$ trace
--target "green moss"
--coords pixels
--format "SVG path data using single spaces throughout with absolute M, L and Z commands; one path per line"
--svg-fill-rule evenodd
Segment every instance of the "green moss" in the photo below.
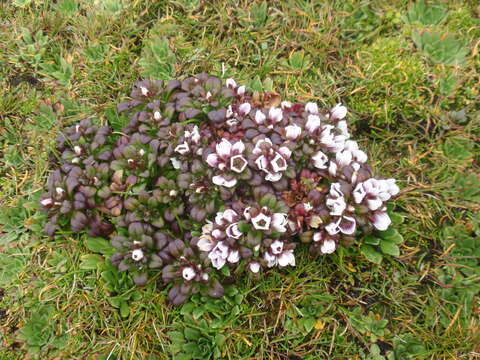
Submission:
M 352 95 L 348 97 L 348 106 L 356 111 L 359 117 L 365 117 L 370 118 L 373 125 L 396 124 L 400 123 L 403 119 L 412 117 L 419 112 L 418 105 L 422 106 L 425 101 L 425 90 L 421 88 L 426 85 L 425 69 L 421 59 L 409 51 L 410 45 L 406 40 L 395 38 L 379 38 L 370 45 L 366 45 L 359 49 L 352 64 L 347 65 L 346 70 L 351 79 L 353 85 L 349 90 Z

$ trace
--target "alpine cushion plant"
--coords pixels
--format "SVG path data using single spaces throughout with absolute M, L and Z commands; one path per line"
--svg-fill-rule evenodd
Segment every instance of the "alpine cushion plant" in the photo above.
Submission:
M 130 101 L 118 105 L 118 111 L 130 113 L 130 122 L 121 132 L 113 132 L 109 127 L 96 125 L 93 119 L 86 119 L 68 128 L 57 138 L 58 162 L 47 183 L 48 191 L 39 202 L 50 218 L 44 230 L 52 237 L 58 229 L 87 233 L 91 236 L 108 238 L 116 251 L 110 261 L 121 270 L 134 272 L 137 285 L 145 284 L 148 273 L 161 270 L 163 282 L 171 284 L 168 296 L 170 303 L 181 304 L 196 292 L 215 297 L 223 296 L 222 284 L 230 270 L 255 276 L 269 268 L 295 266 L 295 248 L 302 243 L 309 243 L 313 254 L 332 254 L 341 244 L 350 245 L 357 238 L 374 230 L 386 230 L 391 223 L 385 204 L 400 191 L 394 179 L 377 179 L 367 163 L 367 156 L 351 138 L 346 121 L 347 108 L 339 103 L 328 111 L 321 111 L 313 101 L 305 104 L 282 101 L 273 93 L 252 93 L 229 78 L 224 84 L 220 79 L 201 74 L 181 81 L 138 81 L 133 88 Z

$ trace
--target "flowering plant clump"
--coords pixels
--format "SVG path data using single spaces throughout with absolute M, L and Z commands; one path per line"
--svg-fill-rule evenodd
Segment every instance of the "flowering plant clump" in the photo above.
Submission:
M 47 180 L 48 191 L 40 200 L 41 207 L 50 215 L 44 231 L 52 237 L 57 230 L 87 232 L 89 236 L 109 238 L 116 251 L 110 261 L 122 271 L 132 271 L 138 285 L 143 285 L 152 271 L 162 271 L 162 281 L 171 285 L 168 296 L 171 303 L 180 305 L 196 292 L 216 297 L 223 296 L 222 283 L 230 272 L 255 276 L 270 268 L 295 266 L 295 248 L 303 243 L 310 243 L 311 253 L 319 255 L 332 254 L 339 246 L 352 244 L 359 235 L 388 228 L 391 222 L 385 203 L 400 191 L 394 179 L 380 179 L 374 176 L 365 153 L 351 137 L 346 121 L 347 109 L 341 103 L 324 112 L 313 101 L 305 104 L 282 101 L 274 93 L 252 93 L 229 78 L 224 84 L 217 78 L 201 74 L 181 81 L 140 81 L 134 85 L 130 101 L 118 105 L 118 112 L 130 112 L 130 122 L 118 133 L 88 118 L 67 129 L 57 138 L 57 149 L 60 154 L 58 167 Z

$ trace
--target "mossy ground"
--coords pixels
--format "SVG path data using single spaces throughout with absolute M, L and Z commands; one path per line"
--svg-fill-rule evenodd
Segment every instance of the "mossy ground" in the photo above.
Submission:
M 479 175 L 480 97 L 480 9 L 475 1 L 440 1 L 447 15 L 437 24 L 407 23 L 404 16 L 412 4 L 408 1 L 243 1 L 158 1 L 16 0 L 0 2 L 0 332 L 1 336 L 0 359 L 155 359 L 184 358 L 200 350 L 202 358 L 251 359 L 474 359 L 480 357 L 480 179 Z M 378 173 L 397 178 L 402 189 L 395 206 L 405 221 L 396 227 L 404 238 L 400 258 L 385 257 L 381 265 L 370 264 L 355 246 L 322 259 L 313 259 L 305 252 L 299 254 L 297 268 L 273 271 L 258 283 L 245 279 L 223 300 L 204 303 L 200 298 L 178 310 L 165 304 L 166 290 L 153 278 L 144 289 L 136 289 L 126 275 L 114 282 L 105 274 L 114 270 L 90 265 L 91 253 L 82 240 L 67 233 L 52 240 L 42 235 L 43 216 L 35 207 L 49 170 L 48 154 L 53 148 L 55 135 L 65 126 L 94 113 L 120 130 L 124 119 L 116 115 L 115 105 L 129 93 L 131 83 L 145 75 L 184 76 L 204 71 L 216 76 L 233 77 L 255 89 L 273 89 L 289 100 L 315 100 L 327 108 L 342 100 L 349 108 L 354 135 L 367 150 Z M 454 35 L 469 52 L 463 61 L 453 66 L 433 61 L 429 54 L 419 51 L 412 40 L 412 32 L 431 31 Z

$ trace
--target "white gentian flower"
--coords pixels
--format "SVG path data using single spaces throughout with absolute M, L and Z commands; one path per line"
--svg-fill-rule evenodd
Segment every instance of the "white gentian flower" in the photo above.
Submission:
M 232 116 L 233 116 L 234 112 L 233 113 L 232 107 L 230 104 L 227 108 L 226 113 L 226 117 L 229 118 Z
M 358 144 L 356 141 L 349 140 L 345 142 L 345 145 L 344 149 L 349 151 L 351 152 L 353 157 L 357 162 L 362 163 L 366 162 L 368 158 L 366 154 L 366 153 L 359 149 Z
M 181 165 L 181 163 L 178 159 L 174 158 L 171 158 L 170 160 L 174 169 L 180 169 Z
M 340 229 L 339 228 L 339 220 L 337 223 L 333 222 L 325 226 L 325 230 L 331 235 L 335 235 L 335 234 L 339 233 Z
M 158 121 L 162 118 L 161 113 L 159 111 L 155 111 L 153 117 L 154 115 L 154 119 Z
M 330 239 L 326 239 L 321 246 L 320 250 L 322 254 L 329 254 L 333 253 L 336 249 L 336 242 Z
M 141 85 L 140 89 L 143 96 L 147 96 L 149 92 L 147 88 L 142 86 Z
M 348 126 L 346 121 L 344 120 L 342 120 L 338 122 L 336 126 L 340 130 L 341 134 L 348 138 L 350 137 L 350 135 L 348 131 Z
M 185 138 L 190 139 L 194 144 L 198 144 L 201 138 L 199 131 L 198 125 L 195 125 L 192 131 L 185 131 Z
M 258 273 L 260 269 L 260 264 L 257 262 L 250 262 L 248 266 L 250 271 L 253 273 Z
M 328 160 L 328 156 L 321 151 L 318 151 L 312 158 L 315 167 L 319 169 L 326 169 L 327 167 Z
M 60 187 L 56 187 L 55 192 L 56 190 L 57 195 L 62 196 L 65 192 L 65 190 L 64 189 Z
M 223 218 L 230 223 L 234 221 L 235 217 L 239 216 L 238 215 L 235 211 L 236 210 L 231 209 L 227 209 L 222 213 L 221 213 Z
M 321 123 L 320 117 L 317 115 L 315 115 L 309 114 L 307 120 L 305 127 L 310 133 L 312 133 L 320 127 Z
M 265 180 L 272 182 L 276 182 L 280 180 L 282 178 L 282 174 L 277 172 L 278 173 L 270 173 L 270 172 L 265 176 Z
M 230 166 L 231 170 L 236 172 L 241 174 L 246 167 L 248 163 L 248 161 L 241 155 L 236 155 L 230 158 Z
M 256 159 L 255 162 L 255 163 L 260 170 L 266 170 L 267 166 L 268 166 L 268 162 L 267 158 L 263 155 L 262 155 Z
M 350 165 L 353 160 L 353 156 L 351 152 L 347 150 L 342 150 L 344 151 L 337 152 L 336 155 L 336 160 L 338 166 L 343 167 Z
M 201 251 L 208 252 L 212 250 L 215 244 L 215 242 L 211 237 L 207 236 L 201 236 L 199 239 L 198 243 L 197 241 L 197 246 Z
M 74 151 L 76 155 L 81 155 L 82 151 L 82 148 L 80 146 L 76 145 L 75 147 L 74 145 Z
M 287 214 L 283 213 L 274 213 L 272 217 L 272 227 L 277 231 L 281 233 L 286 232 L 287 218 Z
M 355 233 L 356 227 L 356 220 L 352 217 L 343 215 L 339 223 L 339 228 L 342 233 L 347 235 L 351 235 Z
M 237 92 L 237 94 L 241 96 L 245 94 L 246 88 L 243 84 L 242 86 L 238 87 Z
M 227 80 L 226 78 L 226 85 L 227 87 L 236 88 L 237 86 L 237 85 L 236 81 L 232 78 L 228 78 Z
M 216 145 L 216 150 L 217 154 L 221 157 L 226 157 L 230 155 L 232 147 L 232 145 L 228 139 L 222 138 L 221 142 Z
M 185 280 L 189 281 L 193 279 L 196 275 L 196 274 L 193 268 L 191 267 L 185 267 L 182 271 L 182 275 Z
M 222 175 L 217 175 L 212 178 L 212 182 L 216 185 L 223 186 L 230 188 L 236 185 L 237 181 L 236 179 L 228 180 Z
M 286 133 L 285 136 L 288 140 L 295 140 L 300 136 L 302 131 L 301 127 L 295 124 L 291 125 L 290 125 L 285 128 Z
M 235 251 L 231 251 L 228 256 L 227 261 L 231 263 L 236 263 L 240 260 L 239 251 L 237 250 L 233 250 Z
M 276 123 L 280 122 L 283 118 L 283 113 L 281 108 L 271 107 L 269 110 L 269 118 L 275 123 Z
M 344 119 L 347 113 L 347 108 L 340 103 L 338 103 L 335 107 L 331 109 L 330 114 L 330 118 L 333 122 L 335 120 L 339 120 Z
M 309 112 L 311 114 L 318 114 L 318 107 L 316 103 L 312 102 L 308 102 L 305 106 L 305 111 Z
M 346 204 L 344 197 L 340 197 L 338 198 L 328 198 L 326 201 L 326 205 L 331 211 L 330 210 L 330 215 L 335 216 L 341 216 L 345 210 L 347 205 Z
M 222 241 L 221 241 L 217 243 L 217 244 L 208 255 L 208 257 L 211 261 L 212 262 L 212 266 L 218 269 L 222 268 L 225 264 L 229 254 L 229 250 L 228 245 L 227 245 Z
M 264 258 L 267 262 L 267 265 L 269 268 L 275 266 L 277 263 L 277 258 L 276 256 L 271 254 L 267 251 L 264 254 Z
M 133 249 L 131 256 L 134 261 L 139 261 L 143 259 L 144 258 L 144 254 L 142 250 L 140 249 L 135 249 L 134 251 Z
M 337 165 L 334 161 L 330 162 L 329 166 L 328 171 L 331 176 L 336 176 L 337 172 Z
M 263 138 L 265 139 L 259 139 L 256 143 L 254 148 L 252 152 L 255 155 L 257 155 L 261 153 L 262 151 L 261 146 L 264 142 L 265 143 L 271 146 L 272 145 L 272 141 L 268 138 Z
M 386 211 L 382 210 L 383 211 L 376 211 L 373 215 L 371 220 L 374 227 L 378 230 L 382 231 L 387 230 L 390 224 L 391 224 L 391 220 Z
M 387 184 L 388 190 L 387 190 L 391 196 L 393 196 L 397 195 L 400 191 L 399 187 L 396 184 L 396 180 L 392 178 L 390 179 L 386 179 L 385 181 Z
M 276 155 L 273 160 L 270 161 L 271 164 L 274 172 L 278 172 L 285 171 L 287 168 L 287 164 L 283 156 L 277 152 Z
M 366 195 L 366 192 L 363 186 L 363 183 L 358 183 L 353 192 L 353 195 L 355 203 L 359 204 L 362 202 Z
M 255 229 L 260 230 L 269 230 L 272 218 L 260 212 L 256 217 L 251 219 L 251 221 Z
M 283 249 L 283 242 L 278 240 L 276 240 L 271 244 L 270 249 L 271 247 L 271 252 L 275 255 L 282 253 Z
M 295 266 L 295 259 L 294 255 L 293 250 L 286 250 L 288 251 L 284 251 L 279 257 L 278 255 L 278 264 L 280 267 L 284 267 L 289 265 L 294 266 Z
M 240 230 L 238 226 L 238 223 L 231 223 L 226 229 L 226 233 L 229 237 L 237 239 L 241 237 L 242 236 L 242 232 Z
M 257 110 L 255 116 L 255 122 L 260 125 L 264 123 L 266 119 L 266 115 L 260 110 Z
M 44 199 L 40 201 L 41 205 L 46 206 L 51 205 L 53 203 L 53 199 L 49 198 L 45 198 L 47 199 Z
M 244 103 L 240 105 L 238 111 L 239 109 L 239 113 L 244 116 L 249 114 L 251 110 L 251 104 L 249 103 Z
M 182 155 L 184 155 L 189 152 L 190 149 L 188 144 L 185 140 L 183 143 L 178 145 L 174 150 Z

